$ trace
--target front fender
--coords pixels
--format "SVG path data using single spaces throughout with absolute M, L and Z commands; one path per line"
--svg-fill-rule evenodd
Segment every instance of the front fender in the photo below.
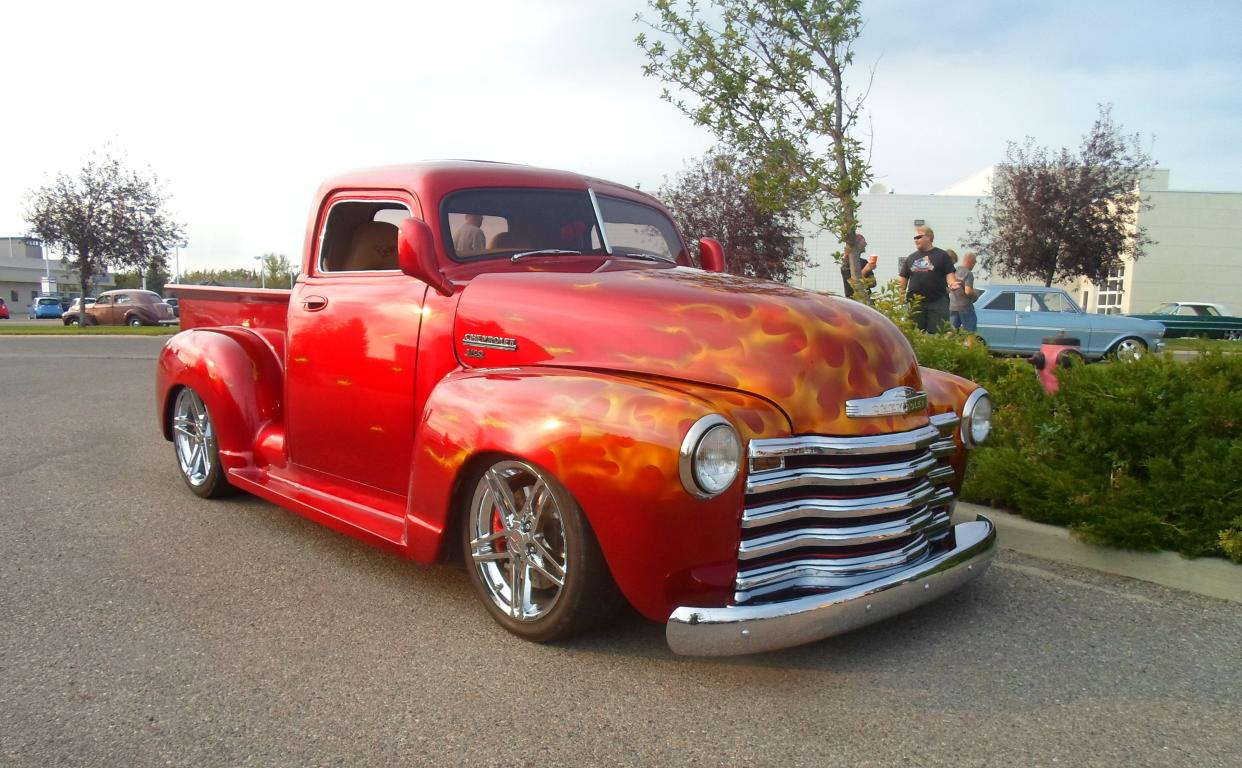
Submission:
M 662 380 L 549 368 L 517 368 L 451 374 L 435 388 L 423 414 L 414 451 L 411 496 L 411 555 L 422 560 L 436 559 L 443 546 L 456 546 L 455 509 L 469 490 L 458 487 L 479 456 L 507 454 L 532 462 L 556 477 L 579 503 L 595 533 L 616 582 L 632 605 L 649 618 L 663 622 L 678 604 L 726 605 L 733 596 L 745 472 L 727 491 L 711 500 L 694 499 L 682 486 L 678 466 L 681 443 L 690 426 L 701 416 L 719 412 L 734 425 L 744 443 L 753 437 L 789 434 L 789 421 L 770 403 L 741 393 Z
M 165 438 L 172 440 L 170 412 L 176 392 L 182 387 L 191 387 L 206 404 L 215 430 L 222 464 L 226 470 L 254 466 L 256 446 L 262 432 L 271 425 L 282 421 L 281 396 L 283 389 L 283 370 L 270 348 L 253 332 L 240 328 L 189 329 L 172 337 L 163 348 L 157 364 L 156 395 L 159 424 Z

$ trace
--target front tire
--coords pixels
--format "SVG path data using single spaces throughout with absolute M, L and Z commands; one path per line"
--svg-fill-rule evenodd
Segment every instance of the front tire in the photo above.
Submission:
M 614 616 L 622 601 L 592 530 L 576 502 L 552 476 L 524 461 L 505 459 L 487 465 L 472 476 L 461 525 L 463 554 L 472 585 L 491 616 L 508 631 L 530 641 L 545 642 L 560 640 L 601 624 Z
M 127 324 L 131 327 L 139 327 L 143 325 L 142 321 L 138 316 L 133 316 L 128 320 Z
M 178 391 L 173 407 L 172 416 L 173 441 L 179 468 L 182 478 L 194 493 L 203 498 L 212 498 L 228 495 L 234 489 L 227 482 L 221 465 L 215 431 L 207 408 L 201 399 L 192 389 L 185 387 Z
M 1120 340 L 1114 347 L 1111 354 L 1117 361 L 1133 361 L 1145 356 L 1148 350 L 1146 344 L 1140 339 L 1131 337 Z

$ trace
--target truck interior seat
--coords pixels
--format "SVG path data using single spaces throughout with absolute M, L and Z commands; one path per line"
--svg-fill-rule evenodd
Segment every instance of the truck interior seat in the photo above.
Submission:
M 398 228 L 389 222 L 370 221 L 360 224 L 355 230 L 352 236 L 349 250 L 339 267 L 339 271 L 362 271 L 395 270 L 399 268 L 397 249 Z

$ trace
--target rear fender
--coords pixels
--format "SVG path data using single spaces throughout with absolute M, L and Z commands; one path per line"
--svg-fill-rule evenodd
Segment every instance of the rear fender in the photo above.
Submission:
M 725 605 L 731 600 L 736 570 L 745 471 L 726 492 L 708 501 L 692 497 L 681 484 L 678 461 L 682 440 L 697 418 L 719 412 L 737 428 L 744 445 L 751 437 L 789 434 L 789 421 L 771 403 L 732 391 L 615 375 L 543 368 L 460 372 L 446 377 L 433 392 L 422 417 L 414 452 L 409 526 L 412 557 L 431 561 L 458 544 L 457 513 L 472 489 L 463 487 L 467 474 L 489 455 L 513 455 L 543 468 L 567 488 L 584 511 L 619 587 L 634 607 L 649 618 L 663 622 L 678 604 Z
M 282 424 L 281 394 L 283 390 L 283 369 L 270 347 L 252 332 L 241 328 L 216 328 L 183 331 L 170 339 L 160 354 L 157 366 L 157 399 L 160 427 L 166 439 L 172 440 L 171 411 L 177 391 L 183 387 L 191 387 L 206 404 L 214 426 L 223 466 L 227 469 L 249 467 L 272 460 L 271 455 L 261 463 L 256 461 L 256 446 L 265 434 Z

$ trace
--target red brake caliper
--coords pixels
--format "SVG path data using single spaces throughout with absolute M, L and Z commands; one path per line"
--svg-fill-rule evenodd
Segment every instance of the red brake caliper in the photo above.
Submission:
M 494 505 L 491 524 L 492 532 L 496 533 L 504 530 L 504 526 L 501 517 L 500 509 Z M 502 552 L 507 550 L 507 539 L 503 538 L 494 541 L 493 544 L 495 551 Z

